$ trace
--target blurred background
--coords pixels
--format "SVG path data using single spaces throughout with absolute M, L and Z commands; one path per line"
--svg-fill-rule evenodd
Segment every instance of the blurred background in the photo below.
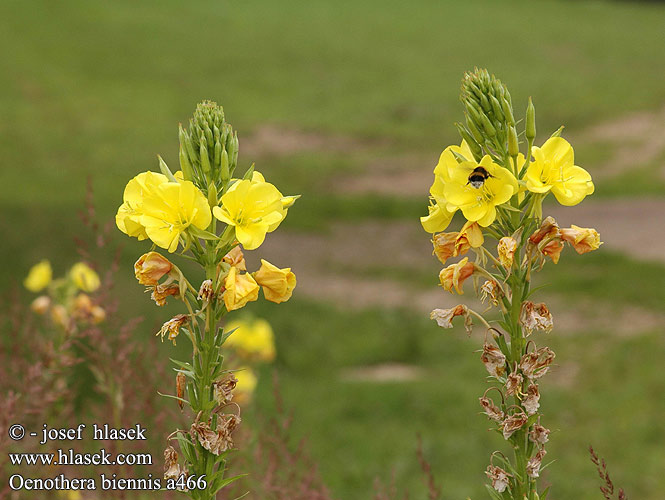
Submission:
M 371 499 L 375 477 L 421 499 L 426 494 L 416 455 L 418 433 L 446 498 L 484 498 L 485 469 L 491 452 L 503 445 L 479 413 L 477 399 L 488 385 L 477 352 L 482 337 L 439 328 L 427 318 L 430 310 L 459 302 L 436 286 L 439 267 L 417 217 L 425 214 L 433 168 L 443 147 L 459 141 L 453 123 L 463 119 L 457 91 L 464 70 L 485 66 L 510 87 L 517 116 L 524 116 L 528 95 L 534 98 L 540 144 L 560 125 L 575 149 L 576 161 L 593 175 L 597 192 L 577 208 L 544 207 L 562 223 L 598 228 L 605 243 L 601 250 L 581 257 L 568 249 L 557 266 L 549 264 L 536 280 L 549 285 L 535 295 L 552 309 L 556 329 L 543 340 L 557 352 L 557 367 L 543 380 L 541 405 L 552 433 L 548 456 L 557 461 L 543 473 L 553 499 L 599 499 L 598 479 L 586 449 L 591 443 L 608 461 L 613 480 L 633 498 L 657 500 L 665 489 L 665 377 L 663 373 L 665 302 L 665 4 L 646 2 L 487 0 L 406 2 L 393 0 L 174 1 L 5 0 L 0 3 L 0 229 L 1 289 L 19 286 L 31 265 L 48 257 L 59 275 L 74 263 L 87 182 L 90 177 L 99 218 L 112 220 L 128 180 L 141 171 L 158 169 L 156 154 L 177 167 L 178 122 L 186 123 L 200 99 L 220 102 L 240 137 L 240 168 L 252 163 L 286 194 L 303 194 L 283 224 L 255 254 L 296 272 L 299 284 L 290 302 L 279 307 L 261 302 L 247 306 L 254 315 L 269 318 L 276 335 L 277 360 L 263 370 L 248 421 L 272 408 L 271 371 L 277 371 L 285 407 L 293 412 L 295 435 L 307 438 L 311 455 L 335 499 Z M 158 344 L 159 354 L 148 362 L 168 367 L 168 356 L 186 359 L 189 345 L 160 344 L 153 334 L 171 311 L 156 308 L 133 279 L 132 263 L 149 247 L 114 231 L 113 238 L 123 245 L 115 290 L 122 316 L 146 318 L 134 335 L 142 342 Z

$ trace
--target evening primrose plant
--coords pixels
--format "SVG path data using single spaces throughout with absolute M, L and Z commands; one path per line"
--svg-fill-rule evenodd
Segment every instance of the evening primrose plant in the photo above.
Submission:
M 462 294 L 465 281 L 473 277 L 475 291 L 488 308 L 481 313 L 462 304 L 450 309 L 435 309 L 430 316 L 441 327 L 452 328 L 453 318 L 461 316 L 469 333 L 475 320 L 485 327 L 486 332 L 480 358 L 488 373 L 491 385 L 478 401 L 494 429 L 507 444 L 513 455 L 498 451 L 492 452 L 486 474 L 489 480 L 487 490 L 494 500 L 543 500 L 550 489 L 541 490 L 538 483 L 550 432 L 541 422 L 539 379 L 547 373 L 555 357 L 551 349 L 542 345 L 542 336 L 553 329 L 553 318 L 546 304 L 533 302 L 532 277 L 549 259 L 556 264 L 566 244 L 581 254 L 597 249 L 602 243 L 596 230 L 574 226 L 562 229 L 551 216 L 543 218 L 542 202 L 551 192 L 561 205 L 574 206 L 595 191 L 589 172 L 576 165 L 572 146 L 556 130 L 541 146 L 536 145 L 535 107 L 529 98 L 523 133 L 518 133 L 510 94 L 506 86 L 485 70 L 476 69 L 463 77 L 461 97 L 465 110 L 465 122 L 456 124 L 462 138 L 461 146 L 451 145 L 443 151 L 435 168 L 428 215 L 420 219 L 424 229 L 433 235 L 434 255 L 446 266 L 439 274 L 440 285 L 448 292 Z M 467 221 L 459 231 L 445 232 L 458 210 Z M 484 314 L 494 308 L 499 319 L 486 319 Z M 520 138 L 526 146 L 526 155 L 520 151 Z M 473 261 L 467 255 L 470 250 L 476 255 Z
M 226 314 L 258 299 L 261 289 L 266 300 L 279 303 L 289 299 L 296 285 L 296 278 L 290 268 L 280 268 L 264 260 L 255 272 L 248 272 L 242 249 L 255 250 L 264 242 L 267 234 L 277 229 L 297 197 L 284 195 L 251 165 L 239 178 L 235 176 L 238 159 L 238 137 L 226 120 L 222 108 L 215 103 L 206 101 L 198 105 L 188 128 L 179 128 L 179 156 L 180 170 L 173 173 L 160 157 L 160 172 L 142 172 L 128 182 L 116 218 L 117 227 L 127 235 L 152 242 L 151 250 L 139 258 L 134 267 L 136 278 L 147 290 L 158 307 L 170 300 L 182 301 L 183 312 L 166 321 L 156 335 L 174 342 L 181 333 L 192 343 L 192 362 L 176 361 L 176 394 L 168 396 L 176 400 L 181 409 L 191 410 L 192 422 L 189 430 L 177 430 L 167 439 L 177 441 L 180 454 L 170 444 L 165 451 L 165 478 L 194 499 L 205 500 L 215 498 L 217 492 L 237 477 L 225 477 L 228 457 L 234 446 L 232 435 L 240 420 L 238 398 L 234 399 L 234 392 L 241 378 L 243 387 L 252 389 L 257 380 L 249 370 L 236 371 L 224 363 L 225 342 L 242 343 L 234 340 L 233 324 L 222 329 L 221 324 Z M 187 276 L 158 249 L 194 262 L 201 268 L 201 276 Z

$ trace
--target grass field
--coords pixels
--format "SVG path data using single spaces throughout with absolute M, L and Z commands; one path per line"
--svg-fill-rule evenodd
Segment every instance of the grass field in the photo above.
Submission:
M 398 224 L 418 226 L 418 216 L 424 214 L 431 171 L 442 148 L 457 139 L 453 123 L 462 119 L 457 90 L 463 70 L 485 65 L 509 85 L 520 116 L 529 94 L 535 99 L 540 140 L 564 123 L 578 160 L 597 180 L 595 197 L 609 202 L 665 195 L 665 144 L 659 147 L 665 107 L 665 5 L 647 2 L 485 0 L 400 2 L 393 0 L 179 2 L 172 0 L 130 2 L 4 0 L 0 5 L 0 152 L 0 202 L 2 235 L 0 289 L 20 282 L 30 265 L 47 256 L 61 272 L 76 259 L 73 238 L 81 231 L 75 212 L 82 207 L 88 176 L 92 181 L 98 213 L 105 219 L 114 216 L 125 182 L 140 171 L 157 168 L 156 154 L 177 165 L 177 123 L 186 121 L 198 101 L 209 98 L 224 105 L 229 120 L 239 131 L 242 167 L 252 162 L 285 192 L 303 194 L 285 222 L 280 244 L 292 244 L 290 263 L 297 274 L 307 238 L 318 238 L 335 249 L 334 229 L 367 222 L 391 232 Z M 393 470 L 399 489 L 410 489 L 412 499 L 425 497 L 415 452 L 418 433 L 447 498 L 485 498 L 483 472 L 489 455 L 500 443 L 478 414 L 477 399 L 485 388 L 477 338 L 467 339 L 462 331 L 442 331 L 428 320 L 417 295 L 435 290 L 437 263 L 425 253 L 410 266 L 376 264 L 370 257 L 382 240 L 357 232 L 364 255 L 346 262 L 312 264 L 302 276 L 302 289 L 317 290 L 317 279 L 388 281 L 392 288 L 411 287 L 414 299 L 397 307 L 377 296 L 366 306 L 352 308 L 324 292 L 298 295 L 284 306 L 252 305 L 253 312 L 271 319 L 278 337 L 278 369 L 287 405 L 293 409 L 299 433 L 307 438 L 326 482 L 339 500 L 369 499 L 375 476 L 388 481 Z M 639 249 L 628 256 L 607 245 L 594 256 L 568 255 L 539 278 L 552 283 L 542 294 L 556 302 L 568 327 L 546 338 L 558 355 L 558 365 L 541 399 L 553 434 L 548 456 L 557 460 L 544 474 L 554 485 L 551 500 L 598 499 L 597 477 L 585 451 L 590 441 L 608 460 L 613 477 L 634 499 L 657 500 L 664 490 L 665 442 L 662 360 L 665 352 L 662 330 L 665 265 L 639 259 Z M 146 246 L 122 237 L 124 271 L 117 290 L 128 316 L 147 315 L 146 329 L 165 314 L 150 307 L 129 269 Z M 349 380 L 346 370 L 396 362 L 423 370 L 409 382 Z M 256 407 L 270 408 L 270 383 L 260 384 Z M 165 344 L 163 363 L 172 352 Z

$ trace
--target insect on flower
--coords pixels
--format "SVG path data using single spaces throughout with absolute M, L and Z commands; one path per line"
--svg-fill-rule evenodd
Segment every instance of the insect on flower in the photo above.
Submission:
M 480 189 L 484 184 L 487 179 L 494 176 L 489 173 L 484 167 L 478 165 L 471 173 L 468 178 L 467 184 L 469 184 L 476 189 Z

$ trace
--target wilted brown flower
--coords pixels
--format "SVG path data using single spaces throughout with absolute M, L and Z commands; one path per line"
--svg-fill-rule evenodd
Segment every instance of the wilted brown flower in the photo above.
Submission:
M 601 244 L 599 232 L 592 228 L 584 228 L 573 225 L 569 228 L 561 229 L 561 239 L 571 244 L 578 254 L 583 254 L 598 249 Z
M 491 419 L 497 422 L 502 422 L 505 417 L 505 413 L 501 409 L 495 405 L 491 399 L 484 396 L 478 399 L 483 409 L 485 414 Z
M 233 391 L 236 387 L 238 380 L 233 374 L 228 374 L 221 379 L 213 383 L 214 397 L 218 404 L 225 404 L 233 399 Z
M 239 245 L 237 245 L 223 257 L 222 261 L 228 264 L 233 267 L 236 267 L 238 271 L 247 271 L 246 264 L 243 253 Z
M 469 317 L 468 309 L 465 305 L 461 304 L 449 309 L 434 309 L 430 315 L 430 319 L 435 320 L 440 327 L 445 328 L 453 328 L 452 319 L 457 316 L 462 316 Z
M 536 454 L 536 455 L 529 460 L 526 467 L 527 475 L 532 478 L 538 478 L 541 466 L 542 460 L 546 453 L 545 449 L 541 448 Z
M 514 256 L 517 246 L 517 242 L 514 238 L 510 237 L 502 237 L 499 241 L 497 247 L 498 257 L 501 264 L 506 270 L 510 269 L 513 263 Z
M 170 296 L 178 297 L 180 291 L 179 286 L 175 284 L 169 285 L 161 285 L 157 284 L 152 290 L 151 298 L 153 299 L 158 306 L 165 306 L 167 297 Z
M 507 472 L 499 467 L 491 465 L 490 464 L 486 470 L 486 475 L 491 480 L 492 486 L 497 492 L 502 493 L 507 489 L 510 483 L 510 478 L 513 476 Z
M 554 264 L 557 264 L 560 258 L 560 254 L 564 247 L 563 243 L 559 239 L 554 239 L 545 244 L 541 249 L 542 254 L 550 258 Z
M 441 263 L 445 264 L 448 259 L 457 255 L 456 240 L 459 233 L 455 232 L 450 232 L 448 233 L 441 233 L 435 234 L 432 241 L 434 250 L 434 253 Z
M 542 445 L 548 442 L 550 430 L 541 425 L 538 423 L 533 425 L 529 434 L 529 440 L 537 444 Z
M 199 290 L 197 298 L 203 301 L 206 306 L 209 303 L 213 300 L 215 293 L 212 284 L 212 280 L 208 279 L 203 281 Z
M 549 216 L 543 220 L 539 229 L 530 236 L 529 242 L 535 245 L 539 244 L 543 239 L 548 238 L 557 238 L 560 234 L 559 227 L 554 218 Z
M 489 302 L 492 306 L 496 306 L 499 304 L 499 300 L 503 292 L 502 292 L 501 288 L 498 283 L 494 280 L 488 280 L 483 283 L 480 289 L 481 295 L 481 302 L 485 303 L 486 300 L 489 300 Z
M 532 301 L 525 301 L 522 305 L 520 315 L 520 321 L 529 336 L 534 330 L 541 330 L 549 333 L 553 327 L 553 318 L 547 306 L 543 303 L 534 304 Z
M 527 389 L 527 395 L 522 404 L 526 410 L 528 415 L 533 415 L 538 411 L 539 407 L 539 401 L 540 397 L 538 385 L 536 384 L 530 384 Z
M 526 414 L 522 412 L 509 416 L 504 420 L 503 425 L 502 432 L 505 440 L 507 440 L 518 430 L 527 422 L 528 418 Z
M 163 276 L 167 275 L 171 270 L 173 266 L 171 262 L 160 254 L 156 252 L 148 252 L 139 258 L 134 265 L 135 275 L 140 284 L 150 286 L 155 286 Z
M 523 376 L 519 373 L 514 371 L 508 375 L 506 383 L 506 394 L 509 395 L 517 396 L 521 395 L 522 386 L 523 380 Z
M 184 314 L 178 314 L 168 321 L 164 323 L 162 327 L 156 335 L 161 335 L 162 342 L 164 340 L 164 336 L 168 334 L 168 340 L 172 340 L 175 346 L 175 340 L 179 333 L 180 328 L 188 321 L 188 316 Z
M 501 377 L 505 372 L 505 366 L 506 358 L 499 348 L 488 343 L 483 344 L 483 352 L 481 356 L 481 360 L 490 374 L 495 377 Z
M 465 280 L 471 276 L 475 269 L 474 263 L 468 261 L 466 257 L 464 259 L 441 270 L 439 277 L 440 282 L 444 289 L 452 293 L 454 288 L 458 294 L 463 294 L 461 288 Z
M 548 347 L 543 347 L 535 351 L 527 353 L 521 358 L 519 367 L 526 377 L 533 380 L 542 377 L 548 370 L 555 357 L 555 353 Z
M 168 446 L 164 452 L 164 479 L 178 479 L 183 472 L 178 462 L 178 454 L 172 446 Z

